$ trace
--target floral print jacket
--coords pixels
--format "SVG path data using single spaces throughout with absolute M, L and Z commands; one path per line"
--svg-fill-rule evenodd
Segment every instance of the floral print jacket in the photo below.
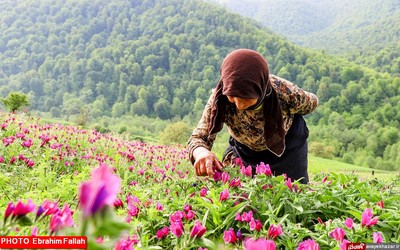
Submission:
M 266 143 L 264 136 L 264 119 L 262 109 L 264 107 L 254 110 L 238 110 L 234 104 L 228 104 L 224 123 L 228 129 L 229 134 L 237 141 L 247 146 L 254 151 L 260 151 L 267 150 Z M 286 133 L 292 125 L 294 115 L 297 114 L 303 115 L 311 113 L 318 105 L 318 100 L 317 96 L 298 87 L 289 81 L 271 74 L 270 79 L 272 86 L 276 92 L 280 103 L 283 117 L 284 129 Z M 189 153 L 189 160 L 194 163 L 193 154 L 194 149 L 198 147 L 204 147 L 210 151 L 217 134 L 208 136 L 208 126 L 211 109 L 212 99 L 214 95 L 212 94 L 207 102 L 201 118 L 197 126 L 194 130 L 188 142 L 187 148 Z

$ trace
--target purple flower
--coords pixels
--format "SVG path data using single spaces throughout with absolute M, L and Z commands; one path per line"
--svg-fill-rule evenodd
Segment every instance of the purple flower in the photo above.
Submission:
M 309 239 L 307 240 L 306 240 L 300 243 L 297 249 L 298 250 L 320 250 L 320 248 L 319 244 L 314 241 L 315 240 Z
M 120 188 L 121 181 L 119 177 L 113 174 L 108 166 L 100 162 L 100 166 L 97 168 L 92 170 L 91 175 L 91 179 L 87 182 L 82 183 L 80 187 L 80 192 L 79 197 L 80 207 L 82 208 L 84 217 L 89 216 L 94 214 L 102 208 L 107 205 L 112 206 L 116 198 Z
M 257 239 L 249 238 L 251 239 L 246 239 L 244 242 L 244 250 L 274 250 L 276 249 L 276 245 L 274 241 L 265 239 Z

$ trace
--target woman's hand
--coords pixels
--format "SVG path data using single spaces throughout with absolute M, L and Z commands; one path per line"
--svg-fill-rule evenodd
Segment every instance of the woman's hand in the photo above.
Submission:
M 211 177 L 214 175 L 215 171 L 221 172 L 223 168 L 222 164 L 217 158 L 214 153 L 210 151 L 203 147 L 197 147 L 193 152 L 193 156 L 195 160 L 194 166 L 196 175 L 201 176 L 205 176 L 207 175 Z

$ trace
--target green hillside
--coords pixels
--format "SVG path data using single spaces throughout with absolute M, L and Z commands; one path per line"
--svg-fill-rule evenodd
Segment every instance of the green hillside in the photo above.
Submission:
M 330 53 L 341 54 L 345 52 L 359 52 L 372 51 L 377 52 L 389 45 L 396 45 L 400 39 L 400 26 L 396 24 L 400 23 L 400 5 L 398 1 L 394 0 L 375 1 L 373 0 L 356 0 L 352 1 L 340 0 L 322 0 L 318 1 L 308 0 L 267 0 L 263 1 L 247 0 L 210 0 L 208 1 L 218 3 L 230 10 L 255 19 L 275 32 L 283 35 L 293 42 L 308 47 L 326 51 Z
M 131 133 L 137 138 L 158 138 L 167 126 L 183 120 L 186 124 L 185 132 L 195 126 L 212 88 L 219 79 L 219 67 L 225 55 L 235 48 L 248 48 L 257 50 L 264 55 L 269 63 L 271 72 L 295 83 L 306 90 L 316 93 L 320 100 L 320 105 L 314 113 L 306 117 L 310 128 L 310 151 L 317 156 L 340 160 L 362 166 L 392 170 L 399 168 L 400 164 L 400 134 L 398 130 L 400 123 L 400 78 L 358 65 L 334 56 L 306 49 L 293 44 L 255 21 L 202 1 L 184 0 L 109 1 L 69 0 L 64 1 L 22 0 L 18 1 L 4 1 L 0 13 L 0 97 L 4 98 L 15 90 L 29 95 L 30 112 L 47 118 L 72 122 L 85 126 L 92 126 L 102 131 L 112 130 Z

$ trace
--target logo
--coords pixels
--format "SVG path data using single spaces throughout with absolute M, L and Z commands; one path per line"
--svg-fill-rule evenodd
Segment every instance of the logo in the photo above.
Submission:
M 364 243 L 347 243 L 346 246 L 346 250 L 366 250 L 366 244 Z

